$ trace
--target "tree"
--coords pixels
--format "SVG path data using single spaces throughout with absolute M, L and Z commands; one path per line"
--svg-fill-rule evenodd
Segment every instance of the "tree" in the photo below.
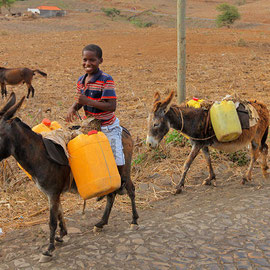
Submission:
M 238 11 L 237 7 L 224 3 L 225 4 L 220 4 L 216 9 L 222 13 L 218 15 L 216 19 L 216 23 L 218 27 L 226 26 L 229 28 L 235 21 L 241 17 Z
M 0 15 L 1 13 L 1 9 L 2 5 L 4 7 L 11 13 L 11 5 L 17 1 L 15 0 L 0 0 Z

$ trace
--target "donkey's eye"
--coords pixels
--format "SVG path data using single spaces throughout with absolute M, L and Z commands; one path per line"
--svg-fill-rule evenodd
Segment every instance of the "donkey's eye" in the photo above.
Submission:
M 154 123 L 153 125 L 155 128 L 159 126 L 159 123 Z

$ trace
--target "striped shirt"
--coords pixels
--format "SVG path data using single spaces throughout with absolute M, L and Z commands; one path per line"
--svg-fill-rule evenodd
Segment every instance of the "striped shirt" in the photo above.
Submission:
M 78 79 L 77 86 L 77 91 L 85 95 L 90 99 L 97 101 L 104 99 L 116 99 L 115 87 L 113 79 L 111 76 L 105 73 L 98 69 L 98 72 L 92 77 L 90 81 L 86 82 L 85 81 L 88 74 L 83 75 Z M 116 118 L 115 113 L 111 111 L 103 111 L 94 107 L 89 106 L 85 105 L 84 107 L 85 115 L 88 116 L 92 116 L 97 119 L 102 120 L 102 126 L 110 125 L 113 124 Z

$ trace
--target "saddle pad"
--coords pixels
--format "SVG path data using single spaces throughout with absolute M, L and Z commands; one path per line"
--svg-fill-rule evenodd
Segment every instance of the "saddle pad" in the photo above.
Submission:
M 60 165 L 65 166 L 69 166 L 69 162 L 64 150 L 62 146 L 56 143 L 49 139 L 43 138 L 43 142 L 45 146 L 49 159 L 55 162 Z
M 248 111 L 242 103 L 241 102 L 237 108 L 237 111 L 238 115 L 241 125 L 242 129 L 249 129 L 250 125 L 249 124 L 249 113 Z

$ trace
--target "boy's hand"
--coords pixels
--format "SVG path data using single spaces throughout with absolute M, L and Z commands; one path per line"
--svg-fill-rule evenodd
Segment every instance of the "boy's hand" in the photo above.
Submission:
M 81 105 L 89 105 L 90 100 L 84 95 L 80 93 L 77 93 L 75 98 L 76 102 L 80 104 Z

